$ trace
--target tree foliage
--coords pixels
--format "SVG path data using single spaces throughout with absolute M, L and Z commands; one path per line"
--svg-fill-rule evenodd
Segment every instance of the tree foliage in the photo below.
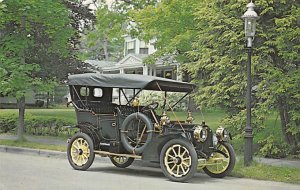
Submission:
M 119 58 L 121 54 L 123 46 L 123 37 L 124 33 L 123 24 L 125 22 L 125 18 L 122 13 L 116 11 L 109 8 L 108 5 L 101 4 L 96 11 L 96 20 L 92 30 L 88 31 L 87 35 L 83 38 L 82 42 L 86 48 L 82 55 L 83 55 L 83 59 L 90 58 L 88 59 L 111 60 L 115 60 Z
M 211 1 L 207 0 L 199 1 L 191 1 L 163 0 L 155 4 L 147 6 L 140 10 L 131 11 L 131 18 L 138 24 L 135 28 L 139 37 L 148 40 L 155 37 L 157 50 L 156 57 L 160 57 L 165 55 L 174 56 L 178 61 L 188 63 L 184 65 L 192 76 L 199 89 L 195 95 L 195 99 L 201 107 L 219 106 L 225 109 L 228 114 L 226 122 L 235 128 L 236 135 L 242 136 L 245 123 L 245 105 L 247 52 L 245 48 L 244 22 L 241 18 L 246 9 L 247 0 L 236 0 L 232 1 L 222 0 Z M 252 64 L 253 85 L 252 92 L 252 106 L 253 126 L 256 131 L 261 128 L 265 118 L 272 109 L 277 109 L 281 118 L 282 128 L 282 133 L 286 143 L 296 147 L 300 140 L 300 120 L 299 116 L 300 104 L 299 96 L 300 92 L 299 69 L 299 2 L 295 0 L 263 0 L 256 2 L 256 10 L 260 16 L 257 26 L 257 33 L 254 43 L 254 52 Z
M 8 0 L 2 3 L 1 16 L 0 32 L 1 36 L 0 44 L 1 44 L 0 54 L 1 58 L 1 67 L 3 79 L 1 85 L 7 85 L 11 87 L 0 88 L 11 94 L 15 94 L 21 87 L 25 91 L 30 86 L 34 84 L 34 81 L 41 77 L 43 71 L 40 68 L 44 69 L 46 65 L 50 66 L 48 60 L 50 55 L 62 57 L 66 57 L 69 52 L 68 45 L 68 41 L 74 32 L 72 28 L 68 26 L 70 23 L 68 16 L 68 10 L 58 1 L 33 1 L 22 1 Z M 57 15 L 54 17 L 51 15 Z
M 92 30 L 87 31 L 87 34 L 83 37 L 82 42 L 83 48 L 84 50 L 81 55 L 81 59 L 94 59 L 116 61 L 121 59 L 123 55 L 123 51 L 124 35 L 128 34 L 129 30 L 131 30 L 132 34 L 134 33 L 132 29 L 133 19 L 129 16 L 129 12 L 133 10 L 141 10 L 146 7 L 155 4 L 157 0 L 114 0 L 116 1 L 111 1 L 111 5 L 107 5 L 105 1 L 101 1 L 96 11 L 96 20 L 93 26 Z
M 0 3 L 0 17 L 1 15 L 0 27 L 0 91 L 2 95 L 9 95 L 17 98 L 19 110 L 19 129 L 18 134 L 21 139 L 24 131 L 25 93 L 28 89 L 32 89 L 38 86 L 47 85 L 47 81 L 56 75 L 50 75 L 54 72 L 47 73 L 47 67 L 52 67 L 51 57 L 62 59 L 69 55 L 69 39 L 74 34 L 74 30 L 71 26 L 71 22 L 68 9 L 58 0 L 7 0 Z
M 170 57 L 180 62 L 188 62 L 189 60 L 185 53 L 192 50 L 191 46 L 191 42 L 195 40 L 196 35 L 195 28 L 196 23 L 194 17 L 194 13 L 196 9 L 198 2 L 197 0 L 186 1 L 176 0 L 171 1 L 167 0 L 162 0 L 161 2 L 147 6 L 143 9 L 131 10 L 130 15 L 137 25 L 132 29 L 131 33 L 136 34 L 140 38 L 149 41 L 152 39 L 156 39 L 155 47 L 156 47 L 158 51 L 148 59 L 150 64 L 156 60 L 164 56 Z
M 299 120 L 299 92 L 300 87 L 299 74 L 299 34 L 299 4 L 295 1 L 257 1 L 257 10 L 260 16 L 258 21 L 257 32 L 254 43 L 255 49 L 252 63 L 253 67 L 252 71 L 253 75 L 252 102 L 253 106 L 254 126 L 257 130 L 261 125 L 261 121 L 271 108 L 275 108 L 279 111 L 281 118 L 283 136 L 288 144 L 295 146 L 299 143 Z M 190 57 L 196 61 L 191 64 L 187 65 L 187 67 L 201 87 L 195 99 L 204 106 L 211 106 L 218 105 L 228 110 L 230 114 L 227 121 L 237 127 L 238 131 L 242 132 L 244 127 L 245 115 L 244 97 L 246 82 L 245 68 L 246 58 L 246 51 L 244 51 L 244 44 L 243 22 L 239 17 L 245 10 L 244 5 L 248 2 L 239 0 L 233 1 L 218 1 L 201 1 L 195 14 L 198 24 L 197 41 L 193 43 L 194 50 L 189 53 Z

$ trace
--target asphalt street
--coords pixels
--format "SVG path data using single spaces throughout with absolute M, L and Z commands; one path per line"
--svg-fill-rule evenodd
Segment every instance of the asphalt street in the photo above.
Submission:
M 126 169 L 120 169 L 115 167 L 106 159 L 96 157 L 95 162 L 88 171 L 76 171 L 71 168 L 66 158 L 60 158 L 39 156 L 0 152 L 0 190 L 52 190 L 54 189 L 91 190 L 95 189 L 100 190 L 119 190 L 123 189 L 138 190 L 157 190 L 164 189 L 181 190 L 186 189 L 191 190 L 195 189 L 222 190 L 226 189 L 237 190 L 255 190 L 259 189 L 268 190 L 300 190 L 300 186 L 296 185 L 276 182 L 264 181 L 227 177 L 223 179 L 217 179 L 211 178 L 203 174 L 196 174 L 194 178 L 188 183 L 178 183 L 169 181 L 162 173 L 160 168 L 155 168 L 136 166 L 131 166 Z

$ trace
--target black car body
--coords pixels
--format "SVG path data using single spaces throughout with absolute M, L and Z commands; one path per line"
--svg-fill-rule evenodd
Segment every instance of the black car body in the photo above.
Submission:
M 167 98 L 167 93 L 172 92 L 179 92 L 183 93 L 181 100 L 189 94 L 195 89 L 195 85 L 187 83 L 163 78 L 148 76 L 128 74 L 104 74 L 88 73 L 69 76 L 69 81 L 70 93 L 76 113 L 78 123 L 75 127 L 79 128 L 79 132 L 74 135 L 70 140 L 68 146 L 68 158 L 72 167 L 79 170 L 85 170 L 89 168 L 93 162 L 95 154 L 109 157 L 115 166 L 123 168 L 128 166 L 132 163 L 134 159 L 141 159 L 146 161 L 159 163 L 165 176 L 174 181 L 185 181 L 190 179 L 200 167 L 209 175 L 213 177 L 224 177 L 233 169 L 235 162 L 235 154 L 233 148 L 228 142 L 230 135 L 227 130 L 221 127 L 214 133 L 204 122 L 200 124 L 193 123 L 193 119 L 190 112 L 186 121 L 181 121 L 174 115 L 175 120 L 171 121 L 165 111 L 169 110 L 174 114 L 173 109 L 174 105 L 169 104 Z M 141 106 L 137 97 L 143 90 L 160 91 L 165 93 L 164 105 L 160 115 L 156 109 L 159 105 L 157 102 L 149 102 L 148 104 Z M 118 103 L 113 103 L 113 92 L 118 92 Z M 130 97 L 124 92 L 129 89 L 133 90 Z M 122 105 L 122 96 L 126 103 Z

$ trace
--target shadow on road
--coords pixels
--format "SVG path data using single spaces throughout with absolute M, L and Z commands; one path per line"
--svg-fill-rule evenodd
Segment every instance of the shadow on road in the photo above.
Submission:
M 86 172 L 102 172 L 110 174 L 115 174 L 120 175 L 131 176 L 139 178 L 139 177 L 144 178 L 144 177 L 165 179 L 163 180 L 168 181 L 169 181 L 164 175 L 161 170 L 160 168 L 141 167 L 137 166 L 131 166 L 128 168 L 117 168 L 113 166 L 106 166 L 102 167 L 92 167 Z M 226 180 L 230 178 L 218 179 L 212 178 L 208 176 L 205 174 L 200 173 L 196 173 L 195 175 L 188 183 L 194 184 L 198 184 L 213 183 L 217 180 Z
M 140 177 L 138 176 L 145 177 L 154 177 L 159 178 L 164 177 L 163 173 L 159 170 L 161 169 L 153 168 L 147 168 L 135 167 L 135 166 L 128 168 L 117 168 L 113 166 L 107 166 L 103 167 L 97 167 L 91 168 L 87 171 L 96 172 L 102 172 L 116 174 L 129 176 Z

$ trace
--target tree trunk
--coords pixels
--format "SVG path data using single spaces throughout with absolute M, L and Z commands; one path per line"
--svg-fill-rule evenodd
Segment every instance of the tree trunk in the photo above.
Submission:
M 19 99 L 17 99 L 17 105 L 19 110 L 18 127 L 18 131 L 17 129 L 18 140 L 22 140 L 24 137 L 24 131 L 25 133 L 24 127 L 24 123 L 25 107 L 25 96 L 23 96 Z
M 46 106 L 47 110 L 49 108 L 49 104 L 50 94 L 51 93 L 47 92 L 47 97 Z
M 107 61 L 109 57 L 108 52 L 108 41 L 106 37 L 104 37 L 103 42 L 103 47 L 104 55 L 104 59 Z
M 282 133 L 284 137 L 285 142 L 289 144 L 290 145 L 297 145 L 297 140 L 294 134 L 293 136 L 292 133 L 288 132 L 289 125 L 292 121 L 291 122 L 291 117 L 289 111 L 289 106 L 287 102 L 285 97 L 280 97 L 278 100 L 278 107 L 281 120 L 282 132 Z

